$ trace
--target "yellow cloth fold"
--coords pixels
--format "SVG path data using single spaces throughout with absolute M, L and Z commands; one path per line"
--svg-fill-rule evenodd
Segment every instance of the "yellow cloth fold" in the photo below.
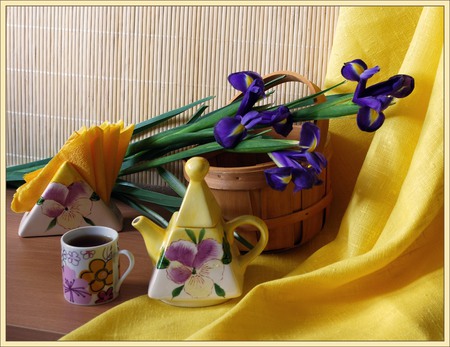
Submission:
M 335 197 L 331 207 L 331 214 L 323 231 L 305 246 L 285 253 L 261 255 L 248 267 L 245 278 L 245 294 L 222 305 L 195 309 L 172 307 L 143 295 L 117 306 L 65 336 L 62 340 L 308 340 L 444 340 L 444 226 L 443 51 L 443 8 L 439 7 L 342 7 L 328 69 L 327 85 L 341 81 L 340 68 L 344 62 L 360 57 L 371 67 L 378 64 L 382 69 L 371 84 L 399 73 L 414 75 L 416 87 L 412 94 L 386 110 L 386 123 L 373 135 L 358 130 L 353 116 L 330 121 L 334 155 L 331 162 L 332 182 Z M 350 91 L 356 86 L 349 81 L 338 91 Z

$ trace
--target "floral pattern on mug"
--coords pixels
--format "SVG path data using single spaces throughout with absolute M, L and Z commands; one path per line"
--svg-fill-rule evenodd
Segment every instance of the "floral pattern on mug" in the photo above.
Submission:
M 95 254 L 95 250 L 83 250 L 85 251 L 81 251 L 80 253 L 84 260 L 93 258 Z
M 91 294 L 88 288 L 88 283 L 84 280 L 76 277 L 75 271 L 71 269 L 67 266 L 62 266 L 63 277 L 63 281 L 64 295 L 67 300 L 73 303 L 80 304 L 88 304 L 91 299 Z
M 62 263 L 63 265 L 69 263 L 75 266 L 79 266 L 78 265 L 81 260 L 81 259 L 79 255 L 76 251 L 67 251 L 64 249 L 63 249 L 61 257 L 62 259 Z
M 90 290 L 95 293 L 101 291 L 104 287 L 113 284 L 113 268 L 112 259 L 105 261 L 101 259 L 93 259 L 89 264 L 89 270 L 82 271 L 80 274 L 80 278 L 86 281 L 89 285 Z
M 103 250 L 103 259 L 106 261 L 110 261 L 108 260 L 112 259 L 114 251 L 112 245 L 109 246 L 104 248 L 106 249 Z
M 55 225 L 59 225 L 66 229 L 72 229 L 86 224 L 95 225 L 87 216 L 91 215 L 91 211 L 94 201 L 100 200 L 97 194 L 83 181 L 79 181 L 66 186 L 62 184 L 54 182 L 50 183 L 37 203 L 41 208 L 44 215 L 53 218 L 48 226 L 47 230 L 52 229 Z
M 225 257 L 224 250 L 228 249 L 212 238 L 203 239 L 206 230 L 201 229 L 198 240 L 192 230 L 186 228 L 186 232 L 192 241 L 184 240 L 179 240 L 172 242 L 158 262 L 157 267 L 166 269 L 167 276 L 172 282 L 182 285 L 172 290 L 172 298 L 180 295 L 182 291 L 194 298 L 204 298 L 210 296 L 215 292 L 216 295 L 225 297 L 225 290 L 218 284 L 223 280 L 224 264 L 229 262 L 230 256 L 228 253 Z
M 114 297 L 114 291 L 112 286 L 105 291 L 101 291 L 97 294 L 98 298 L 95 302 L 96 304 L 101 303 L 107 302 L 113 299 Z

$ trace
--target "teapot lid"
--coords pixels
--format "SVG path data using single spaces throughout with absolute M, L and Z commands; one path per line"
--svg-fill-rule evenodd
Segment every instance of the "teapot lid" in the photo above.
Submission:
M 185 167 L 186 174 L 189 178 L 189 184 L 184 198 L 178 213 L 176 225 L 179 227 L 193 227 L 202 228 L 215 227 L 222 217 L 221 209 L 214 196 L 204 179 L 209 170 L 209 163 L 204 157 L 193 157 L 186 162 Z

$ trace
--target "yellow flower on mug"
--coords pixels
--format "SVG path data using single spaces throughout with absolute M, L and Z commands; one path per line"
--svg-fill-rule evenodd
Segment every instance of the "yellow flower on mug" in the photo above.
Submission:
M 86 270 L 80 273 L 80 278 L 87 281 L 92 292 L 98 292 L 102 290 L 105 286 L 113 284 L 113 280 L 112 259 L 105 261 L 101 259 L 95 259 L 90 262 L 89 266 L 89 270 Z

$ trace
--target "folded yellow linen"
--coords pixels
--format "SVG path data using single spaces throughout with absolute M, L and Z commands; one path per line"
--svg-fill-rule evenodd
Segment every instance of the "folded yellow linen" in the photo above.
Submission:
M 113 125 L 105 124 L 101 126 L 84 127 L 73 133 L 55 156 L 49 162 L 46 166 L 24 176 L 25 183 L 17 189 L 10 207 L 15 212 L 25 212 L 30 211 L 63 163 L 68 162 L 77 170 L 81 177 L 85 180 L 104 202 L 108 203 L 116 179 L 133 131 L 134 125 L 123 128 L 123 120 Z M 111 164 L 110 158 L 114 158 Z
M 172 307 L 143 296 L 128 301 L 108 311 L 65 336 L 62 340 L 251 340 L 311 341 L 316 340 L 444 340 L 444 245 L 443 76 L 443 7 L 397 7 L 342 7 L 328 69 L 327 84 L 331 85 L 341 80 L 339 72 L 343 62 L 358 58 L 363 59 L 369 66 L 380 65 L 383 77 L 399 73 L 411 74 L 416 79 L 416 89 L 408 99 L 402 100 L 386 111 L 387 118 L 382 128 L 372 135 L 358 131 L 353 117 L 330 121 L 334 155 L 331 162 L 335 197 L 331 207 L 331 214 L 323 232 L 303 247 L 285 253 L 260 255 L 248 268 L 245 279 L 245 296 L 218 306 L 192 309 Z M 353 86 L 347 83 L 341 89 L 350 91 Z

